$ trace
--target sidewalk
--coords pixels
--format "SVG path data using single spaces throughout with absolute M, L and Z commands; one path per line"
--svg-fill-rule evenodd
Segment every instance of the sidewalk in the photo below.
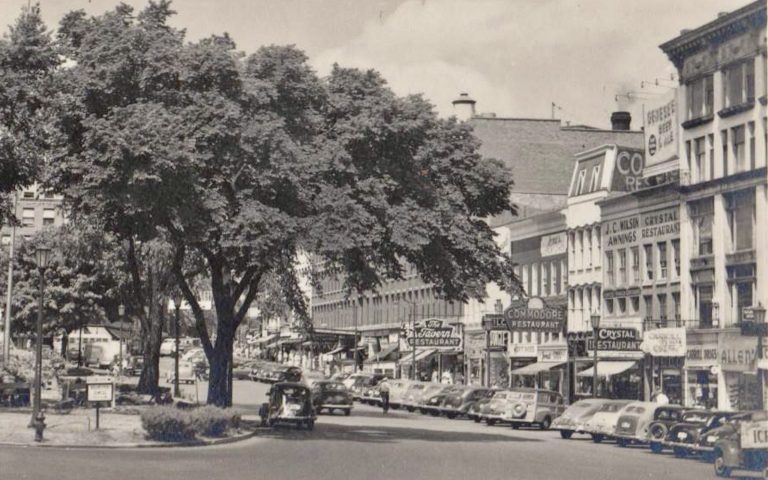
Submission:
M 32 410 L 24 409 L 27 411 L 10 411 L 0 412 L 0 445 L 60 446 L 65 447 L 166 447 L 180 445 L 167 442 L 160 442 L 146 439 L 139 415 L 100 411 L 100 429 L 96 430 L 96 416 L 95 409 L 77 409 L 68 414 L 57 414 L 50 411 L 46 412 L 44 440 L 39 443 L 34 441 L 34 429 L 28 428 Z M 225 443 L 249 438 L 254 432 L 248 429 L 240 435 L 218 439 L 207 439 L 194 443 L 199 445 Z M 255 419 L 243 419 L 251 425 L 255 424 Z

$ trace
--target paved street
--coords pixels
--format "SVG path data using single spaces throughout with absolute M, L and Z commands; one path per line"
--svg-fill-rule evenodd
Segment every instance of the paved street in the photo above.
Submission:
M 314 432 L 282 429 L 274 432 L 265 431 L 256 438 L 235 444 L 203 448 L 104 450 L 13 448 L 3 447 L 0 452 L 3 479 L 63 480 L 88 478 L 188 480 L 220 478 L 235 479 L 395 479 L 399 478 L 490 479 L 590 478 L 595 479 L 685 479 L 714 478 L 711 466 L 695 460 L 678 460 L 669 455 L 657 456 L 644 449 L 634 448 L 623 449 L 611 444 L 596 445 L 587 439 L 562 440 L 557 433 L 532 430 L 514 430 L 502 426 L 490 427 L 465 420 L 452 420 L 394 411 L 385 417 L 380 410 L 367 406 L 357 406 L 351 417 L 321 415 Z M 235 386 L 237 407 L 253 412 L 265 397 L 266 385 L 239 380 Z

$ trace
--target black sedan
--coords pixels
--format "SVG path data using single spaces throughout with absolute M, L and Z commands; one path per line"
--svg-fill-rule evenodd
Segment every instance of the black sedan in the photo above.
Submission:
M 322 380 L 313 383 L 312 388 L 312 397 L 315 410 L 319 415 L 323 409 L 331 413 L 336 410 L 342 411 L 346 415 L 350 415 L 353 405 L 353 399 L 351 394 L 344 384 L 340 382 L 329 380 Z

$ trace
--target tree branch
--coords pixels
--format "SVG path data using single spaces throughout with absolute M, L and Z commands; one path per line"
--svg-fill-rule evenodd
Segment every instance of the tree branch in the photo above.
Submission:
M 205 353 L 208 358 L 211 358 L 213 354 L 213 348 L 205 321 L 204 313 L 197 300 L 184 275 L 182 266 L 185 253 L 184 245 L 177 245 L 172 269 L 177 281 L 177 284 L 192 312 L 195 319 L 195 327 L 199 335 Z
M 239 327 L 246 315 L 259 290 L 259 285 L 264 273 L 264 269 L 257 274 L 254 275 L 249 285 L 246 295 L 235 316 L 235 328 Z M 239 296 L 235 298 L 239 300 Z

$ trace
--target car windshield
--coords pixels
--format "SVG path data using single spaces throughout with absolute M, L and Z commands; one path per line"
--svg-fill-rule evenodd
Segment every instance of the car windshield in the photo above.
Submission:
M 307 392 L 305 389 L 296 387 L 287 387 L 281 389 L 280 393 L 287 401 L 291 401 L 295 402 L 302 401 L 306 398 Z
M 320 383 L 322 390 L 327 391 L 344 391 L 347 389 L 346 388 L 342 383 L 338 382 L 335 382 L 331 383 Z
M 681 421 L 688 423 L 695 423 L 700 424 L 706 423 L 709 418 L 710 418 L 711 414 L 704 412 L 689 412 L 684 414 Z
M 659 409 L 656 413 L 656 419 L 661 420 L 680 420 L 680 412 L 677 410 L 663 409 Z M 641 408 L 640 406 L 636 408 Z M 641 413 L 643 412 L 638 412 Z
M 613 413 L 617 412 L 622 409 L 625 405 L 624 404 L 616 403 L 607 403 L 602 406 L 599 411 L 602 412 L 613 412 Z

